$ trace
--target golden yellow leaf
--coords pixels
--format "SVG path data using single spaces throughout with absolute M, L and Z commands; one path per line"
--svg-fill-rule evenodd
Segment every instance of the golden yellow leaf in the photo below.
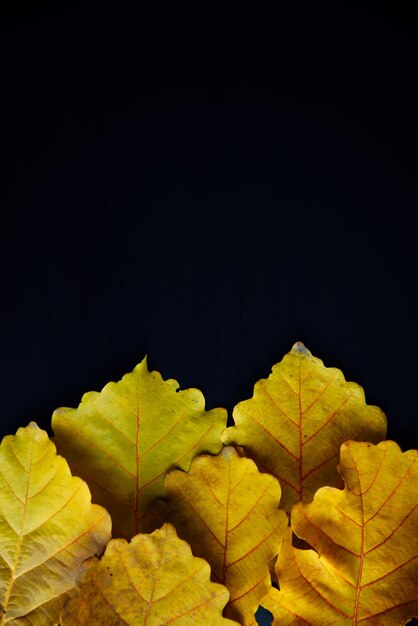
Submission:
M 281 506 L 290 512 L 292 505 L 299 500 L 309 501 L 319 487 L 324 485 L 341 486 L 341 481 L 336 468 L 341 444 L 347 440 L 366 440 L 376 443 L 386 437 L 386 418 L 380 408 L 366 404 L 363 389 L 355 383 L 346 381 L 341 371 L 334 368 L 326 368 L 321 360 L 313 356 L 299 341 L 280 363 L 273 366 L 270 376 L 266 379 L 262 379 L 255 384 L 253 398 L 238 403 L 233 412 L 235 426 L 226 429 L 222 437 L 224 443 L 244 446 L 247 454 L 254 459 L 261 470 L 271 473 L 279 479 L 283 492 Z
M 224 586 L 210 582 L 210 566 L 203 559 L 194 557 L 188 544 L 177 537 L 174 527 L 170 524 L 166 524 L 149 535 L 144 534 L 136 535 L 129 544 L 125 539 L 114 539 L 110 541 L 101 560 L 91 559 L 77 589 L 77 595 L 66 604 L 61 614 L 61 626 L 141 626 L 163 626 L 168 623 L 177 626 L 232 626 L 237 623 L 222 617 L 222 611 L 229 597 L 228 591 Z
M 281 495 L 280 485 L 274 477 L 259 472 L 254 462 L 249 459 L 240 457 L 232 447 L 227 447 L 218 456 L 202 455 L 194 460 L 188 473 L 175 470 L 167 474 L 165 483 L 167 494 L 167 512 L 169 521 L 175 525 L 180 536 L 190 543 L 194 554 L 206 559 L 211 566 L 213 580 L 225 585 L 232 596 L 223 614 L 246 625 L 256 624 L 254 615 L 259 605 L 259 600 L 270 587 L 269 561 L 277 554 L 284 531 L 288 523 L 286 512 L 278 509 Z
M 403 454 L 395 442 L 385 441 L 377 445 L 350 441 L 342 444 L 339 470 L 345 482 L 344 490 L 327 487 L 320 488 L 310 504 L 300 502 L 292 509 L 292 527 L 296 534 L 308 542 L 315 550 L 300 550 L 292 547 L 290 531 L 283 543 L 276 569 L 280 584 L 280 592 L 273 588 L 262 601 L 263 606 L 274 614 L 277 624 L 285 626 L 304 624 L 315 626 L 399 626 L 418 614 L 418 450 L 411 450 Z
M 84 395 L 78 409 L 60 408 L 53 413 L 52 423 L 58 450 L 65 456 L 74 474 L 81 476 L 89 484 L 94 501 L 106 507 L 112 517 L 113 535 L 130 538 L 141 530 L 145 530 L 144 513 L 149 503 L 164 495 L 164 474 L 170 467 L 177 466 L 187 471 L 194 456 L 202 452 L 218 453 L 222 446 L 220 437 L 226 423 L 226 410 L 221 408 L 205 411 L 203 394 L 197 389 L 178 390 L 178 382 L 174 380 L 163 380 L 158 371 L 149 372 L 145 358 L 132 372 L 127 374 L 118 383 L 110 382 L 99 392 L 89 392 Z
M 0 445 L 0 596 L 1 624 L 13 626 L 46 626 L 58 623 L 60 609 L 74 588 L 76 577 L 84 560 L 102 551 L 111 535 L 111 522 L 109 514 L 100 506 L 91 504 L 90 492 L 84 481 L 72 476 L 65 460 L 56 454 L 55 446 L 49 439 L 47 433 L 32 422 L 25 428 L 19 428 L 16 435 L 5 436 Z

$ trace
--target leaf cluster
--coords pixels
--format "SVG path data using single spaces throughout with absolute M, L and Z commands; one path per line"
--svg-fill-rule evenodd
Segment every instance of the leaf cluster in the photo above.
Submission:
M 1 624 L 15 626 L 173 625 L 177 626 L 239 624 L 254 626 L 259 605 L 273 613 L 273 624 L 325 626 L 398 626 L 418 615 L 418 450 L 401 451 L 395 442 L 386 440 L 386 417 L 379 407 L 367 405 L 362 387 L 345 379 L 340 369 L 328 368 L 299 342 L 272 369 L 270 376 L 255 383 L 253 397 L 238 403 L 233 412 L 234 426 L 227 427 L 227 411 L 221 407 L 206 411 L 204 397 L 198 389 L 180 390 L 176 380 L 164 380 L 157 371 L 149 371 L 145 359 L 118 382 L 108 383 L 101 392 L 86 392 L 77 408 L 58 408 L 52 416 L 53 439 L 33 422 L 3 439 L 0 448 L 0 596 Z

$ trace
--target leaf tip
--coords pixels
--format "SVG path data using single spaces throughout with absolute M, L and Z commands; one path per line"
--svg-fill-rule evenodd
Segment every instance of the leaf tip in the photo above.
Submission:
M 224 458 L 229 461 L 233 458 L 237 458 L 239 456 L 238 453 L 234 447 L 229 445 L 227 445 L 222 448 L 220 455 Z
M 134 367 L 134 371 L 138 369 L 146 369 L 144 370 L 148 371 L 148 354 L 145 354 L 140 362 Z
M 46 431 L 40 428 L 36 422 L 34 421 L 30 421 L 27 426 L 26 429 L 21 429 L 26 431 L 29 435 L 31 438 L 32 436 L 35 441 L 40 441 L 46 439 L 48 439 L 48 435 Z M 21 428 L 19 428 L 20 432 Z
M 309 351 L 301 341 L 297 341 L 292 347 L 292 351 L 296 353 L 301 354 L 308 356 L 312 356 L 311 352 Z

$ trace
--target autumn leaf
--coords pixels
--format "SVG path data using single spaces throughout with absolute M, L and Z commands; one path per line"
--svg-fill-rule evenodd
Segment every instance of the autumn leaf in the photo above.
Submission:
M 280 485 L 274 477 L 259 472 L 254 462 L 249 459 L 240 457 L 232 447 L 227 447 L 218 456 L 202 455 L 194 460 L 188 473 L 176 470 L 167 474 L 165 483 L 167 494 L 167 508 L 166 513 L 181 537 L 190 543 L 193 553 L 207 560 L 212 567 L 212 578 L 229 588 L 231 598 L 223 614 L 246 625 L 256 624 L 254 615 L 259 605 L 259 599 L 267 592 L 271 585 L 268 563 L 278 552 L 283 534 L 288 522 L 285 511 L 278 509 L 281 495 Z
M 418 614 L 418 450 L 412 450 L 402 453 L 397 444 L 387 440 L 377 445 L 350 441 L 342 444 L 339 470 L 345 482 L 344 490 L 327 487 L 321 487 L 310 504 L 297 503 L 292 510 L 292 526 L 295 533 L 309 543 L 315 550 L 300 550 L 292 547 L 290 531 L 283 544 L 276 568 L 281 590 L 272 589 L 262 601 L 263 606 L 273 613 L 277 624 L 285 626 L 304 624 L 315 626 L 354 626 L 360 624 L 367 626 L 399 626 Z
M 174 380 L 163 380 L 158 371 L 149 372 L 145 358 L 132 372 L 125 375 L 120 382 L 109 382 L 101 392 L 89 392 L 84 395 L 78 409 L 60 408 L 53 413 L 52 424 L 58 449 L 67 459 L 74 474 L 83 477 L 91 488 L 93 500 L 106 507 L 112 516 L 113 536 L 122 536 L 130 538 L 141 530 L 145 530 L 144 513 L 149 503 L 164 495 L 164 473 L 175 465 L 187 471 L 194 456 L 202 452 L 218 453 L 222 446 L 220 437 L 226 423 L 226 410 L 221 408 L 205 411 L 203 394 L 197 389 L 178 390 L 178 382 Z
M 178 537 L 172 524 L 165 524 L 151 534 L 136 535 L 129 544 L 125 539 L 111 539 L 101 560 L 91 559 L 77 589 L 77 595 L 66 604 L 61 615 L 61 626 L 114 626 L 131 625 L 163 626 L 168 623 L 177 626 L 195 626 L 199 624 L 211 626 L 232 626 L 237 623 L 222 617 L 222 611 L 229 597 L 228 591 L 224 586 L 210 582 L 210 567 L 206 561 L 193 555 L 189 545 Z
M 102 551 L 111 535 L 111 522 L 109 514 L 100 506 L 91 504 L 91 496 L 86 483 L 79 478 L 72 476 L 65 460 L 56 454 L 55 446 L 49 439 L 47 433 L 32 422 L 25 428 L 19 428 L 16 434 L 3 437 L 0 448 L 0 608 L 2 612 L 1 624 L 15 625 L 46 626 L 58 623 L 60 609 L 73 590 L 76 577 L 84 560 Z
M 313 356 L 299 341 L 279 364 L 274 365 L 268 379 L 262 379 L 255 384 L 253 398 L 238 403 L 233 412 L 235 425 L 225 430 L 223 437 L 223 443 L 244 446 L 247 455 L 254 459 L 261 470 L 271 473 L 279 479 L 283 492 L 281 506 L 290 512 L 292 505 L 299 500 L 310 501 L 317 489 L 323 485 L 342 486 L 336 467 L 341 444 L 347 440 L 366 440 L 376 443 L 386 437 L 386 417 L 378 407 L 366 405 L 363 389 L 355 383 L 346 381 L 341 371 L 334 368 L 326 368 L 321 360 Z

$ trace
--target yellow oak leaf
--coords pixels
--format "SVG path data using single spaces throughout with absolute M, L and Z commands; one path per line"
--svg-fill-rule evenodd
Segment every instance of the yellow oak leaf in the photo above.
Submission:
M 202 455 L 194 460 L 188 473 L 176 470 L 167 473 L 165 482 L 167 497 L 166 512 L 169 521 L 175 525 L 180 536 L 191 544 L 193 553 L 207 560 L 212 568 L 212 579 L 226 586 L 232 596 L 223 614 L 245 625 L 256 624 L 254 612 L 258 609 L 260 599 L 271 587 L 269 561 L 277 555 L 282 537 L 288 522 L 286 513 L 279 509 L 281 490 L 278 481 L 270 475 L 260 473 L 252 460 L 240 457 L 232 447 L 226 447 L 218 456 Z
M 228 591 L 224 586 L 210 581 L 210 566 L 206 561 L 193 555 L 189 545 L 178 537 L 172 524 L 164 524 L 161 529 L 157 529 L 151 534 L 136 535 L 129 544 L 125 539 L 111 539 L 101 560 L 94 558 L 89 561 L 85 572 L 77 588 L 75 597 L 68 601 L 61 613 L 61 626 L 141 626 L 163 626 L 168 623 L 177 626 L 232 626 L 237 623 L 222 617 L 222 611 L 229 597 Z
M 261 470 L 271 473 L 279 479 L 283 492 L 281 506 L 289 513 L 294 502 L 311 500 L 316 490 L 323 485 L 342 486 L 337 467 L 340 445 L 347 440 L 365 440 L 377 443 L 386 437 L 386 417 L 378 407 L 365 404 L 364 390 L 354 382 L 346 382 L 342 372 L 335 368 L 326 368 L 321 360 L 313 356 L 299 341 L 279 364 L 274 365 L 269 378 L 260 380 L 255 384 L 253 398 L 238 403 L 233 412 L 235 425 L 225 430 L 222 437 L 224 443 L 244 446 L 247 455 L 254 459 Z
M 164 495 L 164 473 L 174 465 L 187 471 L 194 456 L 202 452 L 218 453 L 222 447 L 221 434 L 226 424 L 226 410 L 219 407 L 206 412 L 203 394 L 197 389 L 192 388 L 180 391 L 177 380 L 163 380 L 158 371 L 149 372 L 145 358 L 132 372 L 127 374 L 118 382 L 109 382 L 101 392 L 89 392 L 84 395 L 78 408 L 59 408 L 53 414 L 52 425 L 58 450 L 68 461 L 73 473 L 82 477 L 90 487 L 94 501 L 104 506 L 112 515 L 113 535 L 129 538 L 147 528 L 144 513 L 149 503 Z
M 57 455 L 55 446 L 49 439 L 47 433 L 32 422 L 25 428 L 19 428 L 16 434 L 3 437 L 0 448 L 0 598 L 1 624 L 13 626 L 45 626 L 58 624 L 61 607 L 74 590 L 76 579 L 83 561 L 95 554 L 100 554 L 111 537 L 111 520 L 106 510 L 97 505 L 92 505 L 88 486 L 79 477 L 72 477 L 66 460 Z
M 344 490 L 327 487 L 318 490 L 312 503 L 297 503 L 292 510 L 292 527 L 297 536 L 305 540 L 315 549 L 302 550 L 292 547 L 290 531 L 283 541 L 276 568 L 281 590 L 271 589 L 261 604 L 275 615 L 275 623 L 285 626 L 304 624 L 315 626 L 399 626 L 418 614 L 418 450 L 409 450 L 403 454 L 395 442 L 385 441 L 376 445 L 350 441 L 342 444 L 339 470 L 345 482 Z

